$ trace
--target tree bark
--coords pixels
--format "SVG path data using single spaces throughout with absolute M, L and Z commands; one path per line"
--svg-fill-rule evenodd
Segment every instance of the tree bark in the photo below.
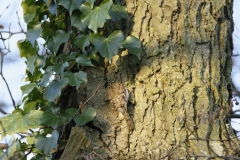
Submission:
M 87 69 L 88 79 L 88 84 L 78 89 L 78 101 L 83 102 L 92 95 L 98 84 L 102 85 L 98 92 L 83 108 L 93 107 L 97 113 L 94 121 L 83 128 L 88 138 L 91 142 L 88 148 L 83 150 L 79 156 L 91 156 L 95 159 L 163 159 L 220 158 L 226 158 L 237 157 L 240 148 L 236 138 L 232 137 L 225 121 L 226 116 L 231 112 L 231 106 L 229 102 L 231 83 L 230 77 L 231 69 L 231 57 L 233 45 L 232 41 L 233 23 L 232 12 L 233 0 L 220 0 L 216 1 L 206 0 L 194 0 L 190 1 L 170 0 L 161 1 L 155 0 L 127 0 L 126 4 L 129 14 L 125 22 L 126 36 L 130 33 L 141 39 L 143 48 L 141 61 L 132 55 L 128 55 L 127 51 L 121 51 L 109 64 L 106 60 L 104 69 L 94 68 Z M 106 91 L 106 84 L 111 81 L 122 82 L 132 95 L 133 102 L 128 104 L 128 112 L 133 121 L 135 127 L 133 131 L 129 131 L 123 115 L 110 107 Z

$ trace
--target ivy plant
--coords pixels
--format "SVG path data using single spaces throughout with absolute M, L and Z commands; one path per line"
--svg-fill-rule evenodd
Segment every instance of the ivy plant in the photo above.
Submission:
M 12 113 L 0 119 L 2 125 L 0 128 L 3 136 L 21 132 L 27 133 L 27 139 L 33 139 L 25 143 L 18 141 L 12 145 L 18 145 L 12 153 L 7 156 L 13 156 L 16 151 L 30 151 L 38 153 L 32 159 L 42 159 L 51 156 L 51 150 L 57 147 L 59 135 L 57 128 L 66 124 L 73 119 L 78 127 L 84 125 L 95 117 L 96 113 L 93 108 L 88 108 L 83 114 L 74 106 L 65 110 L 61 109 L 56 102 L 60 95 L 63 88 L 68 85 L 78 88 L 82 84 L 87 83 L 87 74 L 80 68 L 85 67 L 94 67 L 94 62 L 98 62 L 105 57 L 111 62 L 112 57 L 116 55 L 120 49 L 126 49 L 129 53 L 134 55 L 140 59 L 141 43 L 134 35 L 125 36 L 122 30 L 113 30 L 109 33 L 106 28 L 110 24 L 124 19 L 127 15 L 126 7 L 122 6 L 118 3 L 111 0 L 105 0 L 101 1 L 89 0 L 24 0 L 22 4 L 24 15 L 24 19 L 27 24 L 27 30 L 26 39 L 22 40 L 18 42 L 18 47 L 20 51 L 20 56 L 26 58 L 26 81 L 29 83 L 21 87 L 23 97 L 22 99 L 23 103 L 16 108 Z M 39 52 L 39 45 L 37 41 L 40 38 L 44 39 L 45 54 Z M 68 52 L 63 49 L 66 44 L 70 44 Z

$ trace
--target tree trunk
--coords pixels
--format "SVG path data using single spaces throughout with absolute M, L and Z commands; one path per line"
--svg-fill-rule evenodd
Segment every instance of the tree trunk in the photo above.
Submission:
M 97 113 L 94 121 L 83 128 L 90 142 L 89 146 L 81 150 L 78 157 L 94 156 L 94 159 L 170 159 L 212 158 L 217 157 L 222 159 L 236 157 L 240 147 L 235 138 L 231 137 L 225 119 L 231 109 L 229 102 L 230 77 L 231 69 L 232 37 L 233 27 L 232 10 L 233 4 L 232 0 L 219 0 L 215 1 L 205 0 L 194 0 L 190 1 L 168 0 L 163 1 L 153 0 L 135 0 L 131 1 L 127 0 L 126 4 L 129 14 L 126 21 L 126 34 L 130 33 L 141 39 L 143 48 L 142 59 L 138 61 L 135 56 L 128 55 L 127 51 L 123 51 L 113 58 L 111 64 L 106 61 L 104 69 L 96 68 L 87 69 L 88 79 L 88 84 L 78 90 L 78 102 L 83 102 L 92 95 L 99 84 L 102 84 L 97 93 L 84 107 L 93 107 Z M 106 91 L 107 84 L 112 81 L 121 82 L 130 92 L 134 103 L 128 103 L 128 112 L 135 126 L 130 132 L 123 115 L 110 107 Z

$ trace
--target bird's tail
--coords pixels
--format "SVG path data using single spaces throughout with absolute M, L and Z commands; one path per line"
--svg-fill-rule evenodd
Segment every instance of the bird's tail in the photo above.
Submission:
M 133 130 L 134 129 L 134 125 L 127 111 L 126 110 L 123 114 L 125 118 L 126 122 L 128 126 L 129 131 L 130 130 Z

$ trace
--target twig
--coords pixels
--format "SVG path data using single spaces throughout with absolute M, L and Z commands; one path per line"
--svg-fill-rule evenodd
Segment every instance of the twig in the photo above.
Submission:
M 32 151 L 35 146 L 33 143 L 29 151 L 29 152 L 19 159 L 21 160 L 28 156 Z
M 96 89 L 94 93 L 82 104 L 81 102 L 79 105 L 79 107 L 71 119 L 66 123 L 64 123 L 63 128 L 61 135 L 59 139 L 60 142 L 62 138 L 67 124 L 71 122 L 71 120 L 75 118 L 78 114 L 79 111 L 90 99 L 96 95 L 101 85 L 102 84 L 99 84 Z M 60 145 L 59 145 L 57 150 L 56 153 L 59 151 Z M 54 157 L 56 155 L 55 153 Z
M 5 8 L 5 9 L 2 14 L 1 16 L 0 14 L 0 19 L 1 17 L 8 8 L 9 8 L 10 4 Z
M 15 109 L 17 109 L 15 103 L 15 101 L 14 100 L 11 92 L 8 84 L 2 72 L 3 66 L 3 60 L 4 56 L 2 52 L 0 50 L 1 58 L 1 65 L 0 63 L 1 67 L 0 70 L 1 68 L 0 73 L 2 78 L 7 87 L 10 97 L 12 101 L 12 103 Z
M 96 90 L 95 91 L 83 104 L 81 103 L 79 104 L 79 108 L 78 109 L 73 116 L 65 125 L 66 125 L 73 119 L 77 116 L 80 109 L 93 97 L 97 94 L 97 92 L 99 89 L 101 85 L 102 84 L 98 85 Z
M 0 143 L 0 149 L 8 149 L 8 144 L 4 143 Z
M 24 31 L 20 23 L 20 19 L 18 13 L 18 11 L 16 11 L 17 16 L 18 20 L 18 24 L 21 29 L 21 32 L 25 32 Z

